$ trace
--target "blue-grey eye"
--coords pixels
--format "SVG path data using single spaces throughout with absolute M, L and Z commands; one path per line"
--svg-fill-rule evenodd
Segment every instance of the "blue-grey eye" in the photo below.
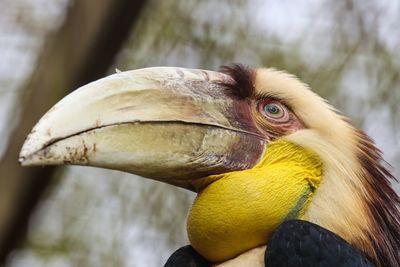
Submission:
M 284 115 L 284 111 L 281 105 L 277 104 L 279 103 L 272 102 L 265 105 L 263 109 L 265 115 L 266 115 L 269 117 L 276 119 L 282 118 Z

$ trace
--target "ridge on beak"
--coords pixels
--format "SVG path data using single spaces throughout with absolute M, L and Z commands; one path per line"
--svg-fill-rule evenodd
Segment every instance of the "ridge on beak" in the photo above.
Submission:
M 170 67 L 155 67 L 117 73 L 83 86 L 61 100 L 41 118 L 27 138 L 21 150 L 19 160 L 23 166 L 44 165 L 62 165 L 67 164 L 96 166 L 129 172 L 189 189 L 194 190 L 193 181 L 210 175 L 251 168 L 260 160 L 264 152 L 266 141 L 251 118 L 250 106 L 246 101 L 234 98 L 225 90 L 224 83 L 232 82 L 230 76 L 218 72 Z

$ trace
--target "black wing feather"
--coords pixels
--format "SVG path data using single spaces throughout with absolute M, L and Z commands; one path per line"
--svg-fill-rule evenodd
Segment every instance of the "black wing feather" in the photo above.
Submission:
M 291 220 L 281 224 L 273 234 L 268 244 L 265 256 L 266 266 L 271 267 L 375 267 L 365 256 L 343 239 L 332 232 L 325 229 L 315 224 L 306 221 L 296 220 Z

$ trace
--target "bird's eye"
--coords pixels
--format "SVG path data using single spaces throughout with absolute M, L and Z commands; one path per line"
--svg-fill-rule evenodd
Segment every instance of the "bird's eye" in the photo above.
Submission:
M 289 113 L 286 107 L 277 101 L 261 101 L 259 108 L 259 110 L 266 118 L 276 122 L 285 122 L 289 120 Z
M 275 103 L 269 103 L 264 106 L 264 113 L 271 117 L 278 118 L 282 117 L 283 113 L 283 111 L 281 107 Z

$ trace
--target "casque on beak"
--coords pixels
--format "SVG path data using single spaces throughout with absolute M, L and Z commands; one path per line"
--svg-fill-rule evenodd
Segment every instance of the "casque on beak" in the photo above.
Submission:
M 229 76 L 218 72 L 170 67 L 156 67 L 117 73 L 83 86 L 67 96 L 59 102 L 41 118 L 27 138 L 22 148 L 19 159 L 22 165 L 60 165 L 67 164 L 96 166 L 129 172 L 189 189 L 194 190 L 192 181 L 210 175 L 251 168 L 259 161 L 264 152 L 266 141 L 255 125 L 251 117 L 250 105 L 247 101 L 234 98 L 222 84 L 232 82 Z

